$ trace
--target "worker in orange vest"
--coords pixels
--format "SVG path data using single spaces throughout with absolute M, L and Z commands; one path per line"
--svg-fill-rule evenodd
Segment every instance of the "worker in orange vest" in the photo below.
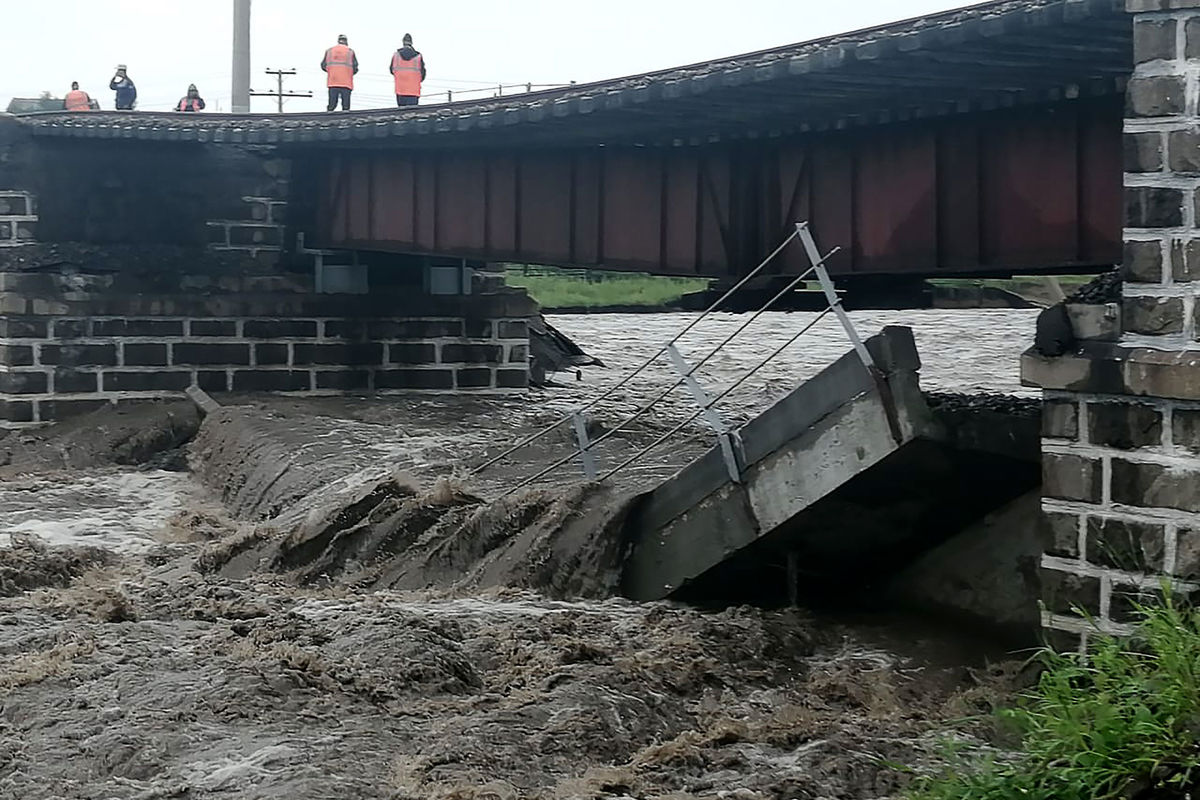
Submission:
M 64 99 L 64 107 L 67 112 L 83 112 L 92 110 L 90 96 L 85 92 L 79 89 L 79 82 L 73 82 L 71 86 L 71 91 L 67 93 Z
M 206 106 L 204 101 L 200 95 L 195 84 L 189 85 L 187 95 L 180 100 L 175 110 L 181 112 L 198 112 L 204 110 Z
M 397 103 L 399 107 L 418 105 L 420 97 L 422 84 L 426 76 L 425 62 L 422 54 L 413 48 L 412 36 L 406 33 L 403 37 L 403 47 L 394 54 L 390 69 L 394 77 Z
M 348 38 L 341 34 L 338 38 L 338 44 L 328 49 L 321 63 L 321 69 L 327 73 L 327 84 L 329 95 L 327 111 L 334 112 L 340 100 L 343 111 L 350 111 L 351 93 L 354 87 L 354 75 L 360 70 L 355 52 L 348 45 Z

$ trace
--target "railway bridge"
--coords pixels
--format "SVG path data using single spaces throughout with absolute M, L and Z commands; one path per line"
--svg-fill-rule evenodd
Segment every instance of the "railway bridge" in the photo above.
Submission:
M 1121 0 L 999 0 L 950 12 L 685 67 L 548 91 L 466 103 L 333 114 L 247 115 L 94 112 L 0 115 L 0 424 L 35 424 L 105 402 L 170 395 L 195 384 L 209 391 L 278 391 L 299 393 L 518 390 L 528 384 L 527 321 L 537 309 L 521 292 L 497 290 L 487 264 L 517 262 L 731 279 L 746 274 L 803 219 L 824 247 L 841 249 L 827 266 L 842 286 L 919 281 L 929 277 L 1102 270 L 1120 262 L 1126 213 L 1156 214 L 1157 194 L 1122 190 L 1123 159 L 1150 172 L 1161 162 L 1154 141 L 1123 148 L 1123 118 L 1159 114 L 1181 102 L 1174 84 L 1131 78 L 1135 27 Z M 765 274 L 792 277 L 806 266 L 799 248 L 784 250 Z M 1166 36 L 1150 32 L 1142 46 L 1167 48 Z

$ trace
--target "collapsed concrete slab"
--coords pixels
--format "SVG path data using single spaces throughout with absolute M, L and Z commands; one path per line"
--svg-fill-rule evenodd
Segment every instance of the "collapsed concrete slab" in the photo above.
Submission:
M 776 535 L 785 535 L 794 519 L 858 475 L 879 464 L 918 438 L 935 436 L 933 418 L 921 392 L 917 373 L 921 365 L 910 329 L 891 326 L 867 342 L 881 379 L 869 372 L 853 351 L 802 385 L 742 429 L 742 477 L 737 483 L 730 478 L 721 449 L 717 447 L 645 497 L 631 524 L 634 542 L 623 576 L 623 592 L 632 599 L 647 601 L 670 597 L 740 551 Z

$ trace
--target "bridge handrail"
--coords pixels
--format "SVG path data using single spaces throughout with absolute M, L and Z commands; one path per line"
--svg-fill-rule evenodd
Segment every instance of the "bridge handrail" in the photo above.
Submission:
M 768 266 L 771 261 L 799 236 L 799 229 L 791 233 L 777 248 L 749 273 L 708 307 L 705 311 L 676 334 L 656 352 L 618 382 L 573 412 L 532 434 L 506 450 L 473 469 L 468 475 L 472 477 L 499 463 L 520 450 L 548 435 L 561 426 L 572 421 L 577 414 L 581 414 L 591 409 L 625 386 L 648 368 L 701 322 Z M 762 313 L 765 308 L 759 311 L 755 318 Z M 668 392 L 673 390 L 680 384 L 676 384 Z M 811 268 L 804 276 L 811 273 Z

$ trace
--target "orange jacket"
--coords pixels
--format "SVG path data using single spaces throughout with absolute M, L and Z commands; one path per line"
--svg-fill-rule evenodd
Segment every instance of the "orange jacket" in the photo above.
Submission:
M 321 66 L 327 73 L 327 87 L 354 89 L 354 76 L 358 70 L 358 63 L 356 55 L 352 49 L 345 45 L 338 44 L 327 50 Z
M 64 104 L 65 110 L 70 112 L 91 111 L 91 100 L 88 94 L 81 90 L 73 90 L 68 92 L 64 99 Z
M 398 50 L 393 56 L 391 67 L 395 83 L 395 95 L 402 96 L 419 97 L 421 93 L 423 68 L 423 57 L 419 53 L 411 60 L 405 60 Z

